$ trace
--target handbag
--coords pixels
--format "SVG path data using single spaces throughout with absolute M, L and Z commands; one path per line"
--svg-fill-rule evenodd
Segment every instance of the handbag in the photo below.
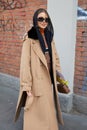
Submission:
M 61 84 L 57 84 L 57 89 L 59 93 L 63 93 L 68 94 L 70 91 L 69 87 L 60 83 Z
M 57 89 L 59 93 L 63 93 L 67 94 L 71 91 L 70 90 L 68 86 L 68 81 L 64 79 L 64 77 L 60 72 L 56 71 L 56 77 L 57 75 L 56 79 L 57 77 L 57 83 L 58 81 L 57 85 Z

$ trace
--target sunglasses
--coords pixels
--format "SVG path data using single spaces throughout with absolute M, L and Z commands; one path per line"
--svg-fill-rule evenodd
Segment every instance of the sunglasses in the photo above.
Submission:
M 37 20 L 37 21 L 41 22 L 45 21 L 47 24 L 49 22 L 49 18 L 38 17 Z

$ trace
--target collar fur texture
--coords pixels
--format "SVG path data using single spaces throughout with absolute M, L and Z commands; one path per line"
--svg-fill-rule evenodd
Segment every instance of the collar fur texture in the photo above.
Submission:
M 28 32 L 28 37 L 35 40 L 38 40 L 38 38 L 36 30 L 33 26 Z

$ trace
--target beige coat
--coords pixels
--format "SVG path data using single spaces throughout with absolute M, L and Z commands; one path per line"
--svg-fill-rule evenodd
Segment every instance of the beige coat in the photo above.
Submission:
M 41 50 L 39 40 L 34 40 L 30 38 L 26 38 L 26 39 L 23 44 L 21 60 L 20 77 L 20 89 L 18 101 L 16 110 L 15 121 L 16 121 L 20 113 L 21 107 L 24 107 L 24 130 L 58 130 L 58 123 L 63 124 L 63 121 L 61 113 L 60 105 L 59 101 L 57 88 L 56 83 L 56 70 L 60 71 L 59 59 L 57 54 L 54 41 L 53 40 L 51 44 L 52 46 L 52 54 L 53 74 L 55 83 L 53 89 L 52 86 L 51 81 L 48 69 L 46 60 L 44 55 Z M 33 94 L 33 100 L 28 97 L 27 98 L 26 91 L 31 90 L 32 90 Z M 30 105 L 28 109 L 26 109 L 28 105 L 28 101 Z M 58 118 L 58 122 L 57 121 Z

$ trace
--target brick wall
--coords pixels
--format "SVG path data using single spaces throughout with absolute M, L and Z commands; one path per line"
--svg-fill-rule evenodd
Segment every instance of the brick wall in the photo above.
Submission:
M 84 9 L 87 9 L 87 0 L 78 0 L 78 5 Z
M 75 88 L 74 86 L 74 91 L 75 93 L 83 96 L 87 96 L 87 20 L 78 20 L 77 23 L 77 35 L 76 40 L 77 38 L 76 42 L 77 40 L 76 45 L 76 49 L 75 64 L 75 73 L 74 84 Z M 78 3 L 79 6 L 85 10 L 87 10 L 87 0 L 79 0 Z
M 0 72 L 8 74 L 19 77 L 19 73 L 20 61 L 21 51 L 23 35 L 27 32 L 32 25 L 32 17 L 35 10 L 41 7 L 43 8 L 47 8 L 47 0 L 14 0 L 2 0 L 4 1 L 0 1 Z

